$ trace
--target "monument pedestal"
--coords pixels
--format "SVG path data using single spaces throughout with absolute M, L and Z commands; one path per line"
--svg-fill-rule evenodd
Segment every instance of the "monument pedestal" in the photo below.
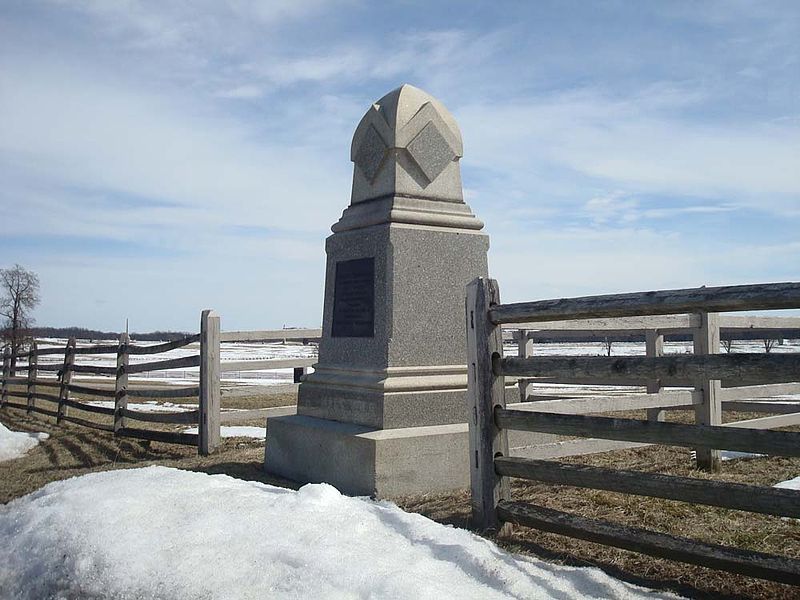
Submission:
M 270 472 L 295 481 L 329 483 L 345 494 L 384 497 L 394 497 L 424 492 L 445 491 L 469 486 L 467 423 L 458 424 L 390 429 L 377 429 L 325 419 L 297 415 L 268 419 L 266 463 Z
M 353 139 L 351 158 L 355 164 L 351 202 L 326 242 L 327 263 L 322 334 L 316 368 L 300 383 L 297 416 L 268 419 L 265 469 L 296 481 L 327 482 L 349 494 L 389 496 L 460 488 L 469 485 L 466 389 L 467 385 L 464 301 L 466 284 L 477 277 L 487 277 L 488 236 L 480 232 L 483 226 L 463 200 L 458 162 L 463 150 L 456 121 L 440 103 L 422 91 L 405 84 L 375 103 L 360 122 Z

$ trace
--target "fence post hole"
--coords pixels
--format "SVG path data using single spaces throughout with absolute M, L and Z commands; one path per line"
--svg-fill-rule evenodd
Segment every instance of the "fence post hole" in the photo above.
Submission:
M 130 338 L 128 333 L 121 333 L 117 353 L 115 388 L 115 405 L 113 429 L 116 435 L 120 429 L 126 427 L 126 420 L 122 413 L 123 409 L 127 409 L 128 368 L 129 364 L 129 348 Z
M 64 350 L 64 359 L 62 369 L 60 373 L 60 381 L 59 400 L 57 412 L 57 424 L 61 422 L 62 418 L 68 414 L 68 408 L 65 403 L 69 398 L 69 389 L 68 387 L 71 382 L 72 372 L 72 367 L 74 364 L 75 348 L 76 342 L 74 337 L 70 337 Z
M 516 331 L 516 338 L 518 349 L 518 356 L 521 358 L 527 358 L 533 355 L 533 340 L 529 338 L 529 331 L 525 329 L 520 329 Z M 518 383 L 520 394 L 520 401 L 523 402 L 527 401 L 527 396 L 529 384 L 529 380 L 526 378 L 519 378 Z
M 293 383 L 300 383 L 302 377 L 306 375 L 308 371 L 308 367 L 293 367 Z
M 499 303 L 499 289 L 495 280 L 478 278 L 467 285 L 466 314 L 468 373 L 469 434 L 472 523 L 474 528 L 482 531 L 493 530 L 501 535 L 510 533 L 510 525 L 505 525 L 501 530 L 496 508 L 498 500 L 510 500 L 509 478 L 497 475 L 494 465 L 494 459 L 499 456 L 508 456 L 508 444 L 506 432 L 497 428 L 494 418 L 495 406 L 505 407 L 505 394 L 504 377 L 495 375 L 492 366 L 493 358 L 502 356 L 502 336 L 501 327 L 489 322 L 488 311 L 491 305 Z
M 35 406 L 36 382 L 37 374 L 37 345 L 35 340 L 31 340 L 28 357 L 28 371 L 27 394 L 27 413 L 30 414 L 33 410 Z
M 718 393 L 721 387 L 721 381 L 704 378 L 696 383 L 696 387 L 702 391 L 702 404 L 695 405 L 695 419 L 697 425 L 722 425 L 722 413 L 720 396 Z M 700 328 L 695 331 L 693 341 L 694 353 L 699 355 L 718 354 L 720 345 L 719 324 L 719 314 L 702 311 L 700 315 Z M 719 449 L 698 448 L 695 450 L 697 467 L 704 470 L 719 471 L 721 458 Z
M 663 356 L 663 349 L 664 337 L 658 330 L 652 329 L 647 329 L 645 333 L 646 335 L 646 356 L 651 357 L 658 357 Z M 664 421 L 666 412 L 661 408 L 651 408 L 647 410 L 647 417 L 648 421 Z M 646 390 L 648 394 L 658 394 L 661 390 L 661 384 L 660 380 L 647 381 Z
M 0 406 L 4 405 L 7 400 L 8 386 L 8 379 L 10 376 L 10 371 L 11 353 L 10 349 L 7 345 L 3 351 L 3 366 L 2 373 L 3 377 L 2 386 L 2 392 L 0 398 Z
M 201 315 L 200 338 L 200 393 L 199 454 L 206 455 L 212 453 L 220 442 L 220 317 L 213 310 L 204 310 Z

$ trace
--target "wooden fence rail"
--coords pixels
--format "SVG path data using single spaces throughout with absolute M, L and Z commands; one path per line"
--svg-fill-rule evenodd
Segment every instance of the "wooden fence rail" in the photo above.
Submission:
M 800 433 L 757 429 L 791 423 L 792 413 L 720 426 L 723 392 L 719 381 L 724 378 L 784 384 L 800 381 L 800 355 L 719 355 L 719 317 L 711 311 L 800 308 L 800 283 L 788 283 L 677 290 L 553 300 L 506 305 L 500 304 L 497 282 L 478 278 L 467 287 L 466 313 L 472 517 L 475 528 L 498 530 L 510 522 L 649 554 L 749 575 L 800 585 L 800 560 L 745 551 L 584 518 L 511 500 L 508 477 L 517 477 L 551 483 L 656 497 L 795 518 L 800 514 L 800 492 L 544 461 L 509 456 L 508 429 L 627 442 L 653 443 L 696 448 L 699 466 L 711 469 L 719 468 L 719 448 L 800 457 Z M 663 356 L 659 332 L 647 336 L 647 357 L 541 357 L 503 358 L 501 325 L 508 323 L 671 314 L 690 311 L 698 314 L 693 356 Z M 680 377 L 694 383 L 696 390 L 680 397 L 682 406 L 696 409 L 696 425 L 662 422 L 659 414 L 649 413 L 650 420 L 621 419 L 555 412 L 554 403 L 546 410 L 506 408 L 505 376 L 581 378 L 591 382 L 612 379 L 646 382 L 649 394 L 665 399 L 661 380 Z M 518 337 L 522 355 L 529 337 Z M 727 401 L 737 398 L 732 391 Z

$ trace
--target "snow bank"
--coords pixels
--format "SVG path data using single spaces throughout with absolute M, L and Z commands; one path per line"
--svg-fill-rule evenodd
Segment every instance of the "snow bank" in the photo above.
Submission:
M 259 483 L 159 467 L 97 473 L 52 484 L 0 508 L 0 586 L 5 598 L 28 599 L 51 597 L 126 598 L 212 598 L 216 599 L 279 598 L 476 598 L 675 598 L 617 581 L 597 569 L 565 567 L 513 556 L 467 531 L 444 526 L 419 515 L 405 513 L 392 504 L 342 496 L 335 488 L 324 484 L 306 486 L 296 492 Z
M 249 437 L 263 440 L 266 439 L 266 427 L 244 426 L 220 426 L 220 434 L 222 438 L 235 437 Z M 184 429 L 184 433 L 195 434 L 199 434 L 199 429 L 195 427 Z
M 48 433 L 37 433 L 17 432 L 9 430 L 0 422 L 0 461 L 5 461 L 17 458 L 22 456 L 41 441 L 49 437 Z

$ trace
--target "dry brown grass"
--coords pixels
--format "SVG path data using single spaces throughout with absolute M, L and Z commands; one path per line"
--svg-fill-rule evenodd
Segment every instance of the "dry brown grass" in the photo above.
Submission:
M 111 434 L 66 423 L 57 427 L 52 419 L 38 415 L 28 416 L 21 410 L 3 408 L 0 419 L 9 428 L 22 431 L 45 431 L 52 436 L 20 459 L 0 463 L 0 502 L 5 502 L 35 490 L 49 482 L 97 471 L 155 464 L 210 473 L 220 473 L 295 489 L 296 484 L 263 473 L 264 443 L 243 438 L 225 439 L 218 452 L 209 457 L 198 457 L 196 448 L 116 438 Z M 513 498 L 586 516 L 726 545 L 800 558 L 800 522 L 793 520 L 663 500 L 528 482 L 514 481 Z M 653 588 L 670 590 L 693 598 L 800 598 L 798 588 L 649 557 L 588 542 L 518 527 L 511 538 L 495 540 L 509 551 L 537 556 L 569 564 L 597 566 L 617 577 Z M 712 475 L 695 471 L 687 449 L 653 446 L 564 460 L 569 462 L 769 486 L 800 474 L 800 459 L 779 458 L 725 461 L 722 473 Z M 467 492 L 398 498 L 401 507 L 459 527 L 468 527 L 469 497 Z M 271 397 L 250 395 L 223 398 L 223 407 L 254 408 L 292 404 L 296 399 L 293 393 Z M 691 421 L 691 413 L 670 412 L 670 420 Z M 727 415 L 739 421 L 756 415 Z M 641 417 L 642 413 L 624 413 L 615 416 Z

